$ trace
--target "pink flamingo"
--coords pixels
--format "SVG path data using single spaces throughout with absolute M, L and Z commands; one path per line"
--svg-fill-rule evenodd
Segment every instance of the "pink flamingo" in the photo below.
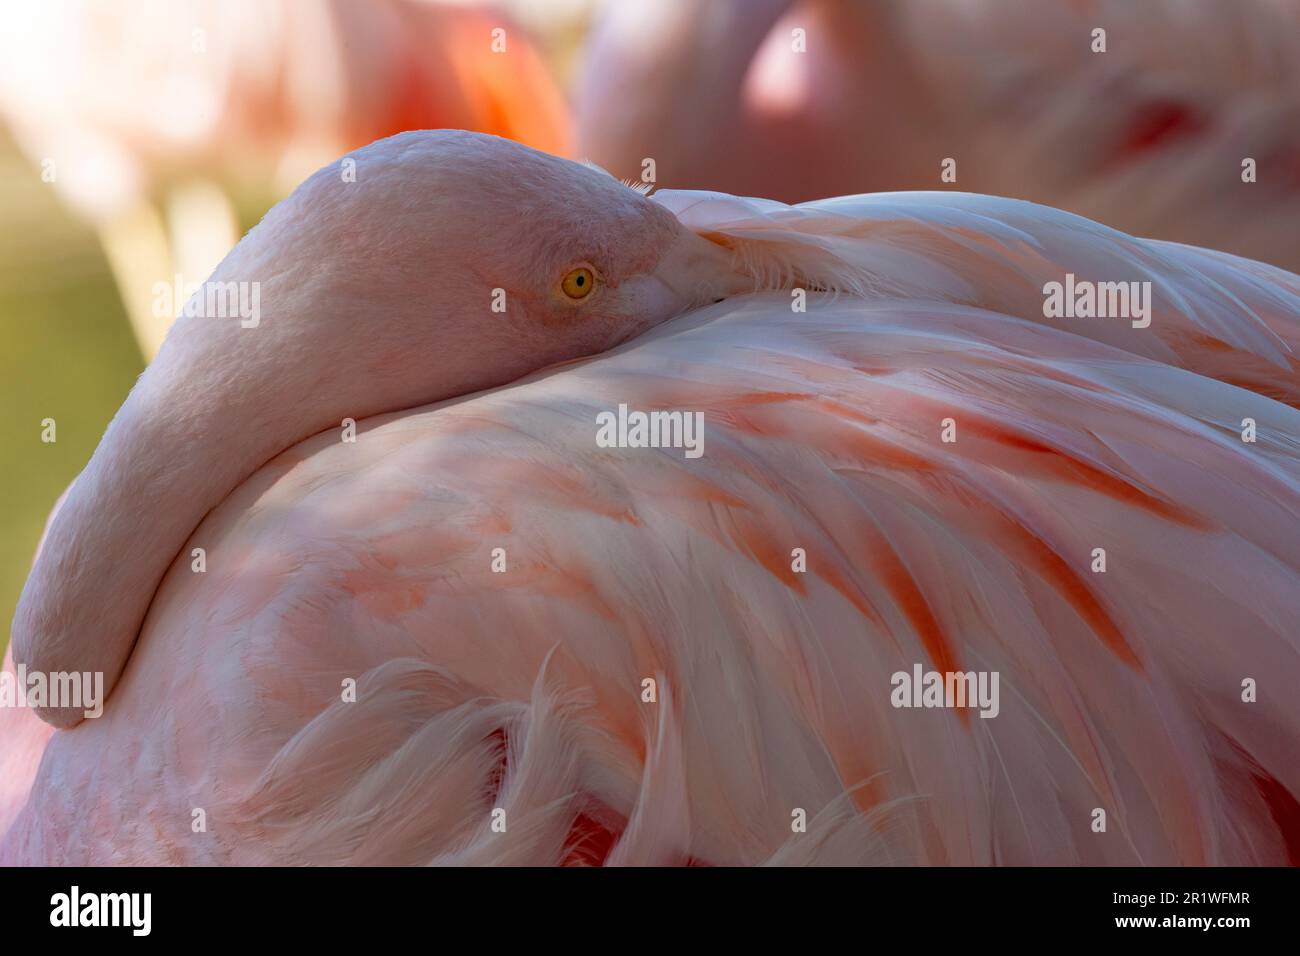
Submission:
M 1300 277 L 1228 255 L 1129 236 L 1065 213 L 1019 201 L 955 193 L 854 196 L 793 206 L 695 191 L 641 195 L 600 172 L 489 137 L 440 131 L 392 137 L 359 153 L 371 174 L 345 186 L 328 166 L 272 211 L 225 260 L 214 278 L 264 281 L 262 323 L 181 318 L 51 522 L 14 624 L 14 655 L 35 671 L 103 670 L 113 691 L 102 717 L 56 733 L 29 709 L 0 709 L 0 862 L 87 863 L 1283 863 L 1299 853 L 1300 541 Z M 618 407 L 703 414 L 702 448 L 605 447 L 597 423 Z M 1045 317 L 1045 287 L 1072 282 L 1150 282 L 1149 319 Z M 901 706 L 892 684 L 915 669 L 1000 675 L 1001 700 L 991 709 Z M 81 716 L 63 709 L 42 714 L 67 727 Z
M 1300 7 L 1293 3 L 1095 2 L 1026 4 L 1004 0 L 860 0 L 621 0 L 609 4 L 593 32 L 576 96 L 579 151 L 619 176 L 642 178 L 647 158 L 659 185 L 717 189 L 792 202 L 851 192 L 941 188 L 1016 196 L 1078 213 L 1131 233 L 1208 246 L 1299 270 L 1295 223 L 1300 217 Z M 1106 28 L 1106 52 L 1093 53 L 1092 30 Z M 1253 181 L 1242 182 L 1244 158 L 1254 160 Z

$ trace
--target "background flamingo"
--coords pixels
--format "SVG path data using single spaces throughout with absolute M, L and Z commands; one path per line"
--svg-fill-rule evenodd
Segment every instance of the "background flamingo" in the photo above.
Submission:
M 1290 1 L 1045 3 L 951 0 L 837 2 L 833 0 L 621 0 L 603 6 L 576 94 L 579 151 L 622 177 L 641 178 L 645 158 L 653 158 L 659 185 L 717 189 L 793 202 L 855 192 L 943 188 L 1015 196 L 1073 211 L 1135 234 L 1203 245 L 1299 269 L 1295 227 L 1300 210 L 1300 9 Z M 1107 29 L 1107 52 L 1092 52 L 1092 29 Z M 1242 183 L 1244 157 L 1256 160 L 1258 179 Z M 956 183 L 941 179 L 945 159 L 955 160 Z M 804 30 L 806 53 L 792 49 L 794 29 Z
M 284 270 L 255 365 L 227 330 L 181 321 L 51 526 L 15 628 L 17 653 L 46 668 L 114 663 L 134 638 L 132 608 L 150 607 L 140 639 L 103 718 L 54 736 L 30 711 L 4 710 L 3 862 L 1278 863 L 1297 859 L 1300 771 L 1296 763 L 1300 546 L 1291 532 L 1300 510 L 1300 278 L 1262 264 L 1124 234 L 1038 205 L 956 193 L 850 197 L 798 206 L 671 190 L 647 199 L 591 170 L 480 137 L 414 133 L 370 148 L 370 193 L 341 193 L 328 167 L 240 244 L 218 275 Z M 1000 715 L 891 709 L 889 675 L 917 664 L 1000 671 L 1004 689 Z M 597 447 L 594 416 L 619 404 L 705 412 L 707 453 Z M 1042 286 L 1070 272 L 1085 280 L 1153 282 L 1154 321 L 1044 320 Z M 360 242 L 339 268 L 337 312 L 325 312 L 296 278 L 332 225 L 342 215 L 359 236 L 393 233 L 394 243 Z M 177 457 L 182 473 L 158 473 L 136 442 L 154 411 L 206 436 Z M 592 262 L 608 283 L 588 312 L 555 296 L 572 261 Z M 371 415 L 352 444 L 331 428 L 257 467 L 261 459 L 351 409 Z M 526 305 L 507 320 L 489 310 L 496 282 Z M 195 530 L 130 514 L 200 515 L 218 503 Z M 394 181 L 419 185 L 399 216 L 386 204 Z M 489 392 L 532 367 L 602 351 Z M 182 430 L 156 436 L 155 450 L 184 447 Z M 191 572 L 190 547 L 207 548 L 208 572 Z M 394 299 L 393 275 L 428 284 Z M 795 288 L 812 289 L 806 314 L 790 308 Z M 101 629 L 68 627 L 95 605 Z M 88 565 L 77 578 L 59 578 L 77 552 Z M 1106 573 L 1089 570 L 1095 547 L 1110 555 Z M 1259 681 L 1258 701 L 1242 702 L 1242 679 Z M 1258 441 L 1241 441 L 1242 419 L 1259 422 Z M 340 699 L 345 679 L 359 681 L 355 704 Z M 1089 827 L 1099 807 L 1112 822 L 1104 834 Z M 792 549 L 806 549 L 807 573 L 792 569 Z M 808 833 L 791 834 L 796 811 L 807 811 Z M 490 830 L 492 810 L 505 810 L 507 831 Z M 399 412 L 422 395 L 443 403 Z M 400 251 L 426 263 L 408 274 Z

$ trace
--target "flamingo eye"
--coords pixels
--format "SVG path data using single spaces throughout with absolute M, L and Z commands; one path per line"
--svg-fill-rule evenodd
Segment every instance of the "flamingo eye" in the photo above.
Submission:
M 580 266 L 572 269 L 564 277 L 561 283 L 561 289 L 568 298 L 575 300 L 585 299 L 594 289 L 596 282 L 594 270 L 586 266 Z

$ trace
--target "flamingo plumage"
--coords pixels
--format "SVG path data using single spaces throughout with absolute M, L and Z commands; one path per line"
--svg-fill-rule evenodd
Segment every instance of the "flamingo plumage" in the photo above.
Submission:
M 1129 236 L 1066 213 L 1020 201 L 947 192 L 853 196 L 798 205 L 668 189 L 645 198 L 595 171 L 490 139 L 433 133 L 379 143 L 376 157 L 475 162 L 493 172 L 456 183 L 472 209 L 474 189 L 536 189 L 520 168 L 551 177 L 536 206 L 583 227 L 536 237 L 568 246 L 547 263 L 592 256 L 583 237 L 596 230 L 615 248 L 641 248 L 646 229 L 690 254 L 638 263 L 659 278 L 635 288 L 654 315 L 612 310 L 594 339 L 545 323 L 560 352 L 495 370 L 487 379 L 444 377 L 424 406 L 412 380 L 368 406 L 365 388 L 313 420 L 293 388 L 276 394 L 295 421 L 253 450 L 247 421 L 183 454 L 234 462 L 199 492 L 195 473 L 168 474 L 175 488 L 111 482 L 94 460 L 52 523 L 14 631 L 19 658 L 47 670 L 127 660 L 101 718 L 55 734 L 30 710 L 4 710 L 0 863 L 578 863 L 1279 864 L 1300 852 L 1300 708 L 1290 690 L 1300 683 L 1300 410 L 1300 277 L 1231 255 Z M 119 528 L 97 512 L 106 501 L 132 514 L 131 532 L 161 556 L 156 594 L 146 572 L 118 579 L 147 610 L 139 636 L 98 602 L 110 564 L 67 582 L 55 572 L 92 545 L 131 561 Z M 1152 282 L 1152 321 L 1045 318 L 1043 287 L 1069 272 L 1082 280 Z M 913 668 L 1000 673 L 1000 711 L 893 707 L 890 675 Z M 622 405 L 703 413 L 704 451 L 600 446 L 596 416 Z M 279 315 L 298 337 L 254 339 L 279 379 L 303 380 L 380 333 Z M 218 366 L 232 339 L 182 320 L 144 382 L 186 412 L 199 362 Z M 323 178 L 242 242 L 234 263 L 293 252 L 284 228 L 317 229 Z M 377 304 L 402 260 L 359 257 L 337 266 Z M 502 321 L 434 261 L 425 308 L 446 284 L 464 319 Z M 144 518 L 186 499 L 194 521 L 173 540 Z M 520 335 L 460 338 L 463 360 L 482 361 Z M 130 431 L 110 432 L 97 456 L 128 472 L 142 463 L 113 449 Z M 401 340 L 404 366 L 458 358 Z M 330 426 L 351 406 L 360 422 L 355 443 Z M 376 313 L 409 330 L 416 317 L 393 302 Z M 420 224 L 464 243 L 458 224 L 433 217 Z M 98 615 L 106 628 L 64 627 L 78 613 Z M 193 573 L 191 548 L 206 549 L 207 571 Z M 357 374 L 345 366 L 330 385 L 346 390 Z M 1256 441 L 1242 441 L 1243 419 L 1258 423 Z

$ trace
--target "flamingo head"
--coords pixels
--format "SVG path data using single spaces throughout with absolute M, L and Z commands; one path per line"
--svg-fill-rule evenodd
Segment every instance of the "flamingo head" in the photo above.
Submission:
M 433 393 L 415 381 L 410 401 L 432 401 L 500 383 L 547 364 L 603 351 L 680 313 L 744 288 L 729 251 L 688 230 L 664 207 L 598 169 L 542 153 L 502 138 L 459 131 L 420 131 L 384 139 L 318 172 L 245 239 L 250 257 L 233 254 L 217 272 L 228 280 L 263 276 L 267 317 L 313 335 L 320 355 L 331 350 L 371 359 L 368 371 L 405 369 L 418 378 L 425 367 L 415 356 L 436 359 L 441 387 Z

